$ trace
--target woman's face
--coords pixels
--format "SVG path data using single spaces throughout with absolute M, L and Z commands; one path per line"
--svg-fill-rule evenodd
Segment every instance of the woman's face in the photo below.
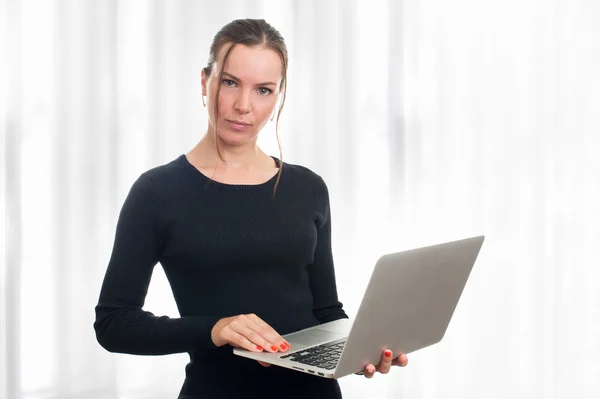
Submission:
M 214 121 L 218 122 L 217 133 L 224 142 L 231 145 L 241 145 L 257 138 L 260 131 L 273 114 L 279 94 L 280 83 L 282 76 L 282 62 L 278 53 L 270 48 L 256 46 L 252 47 L 238 44 L 230 52 L 224 66 L 222 80 L 218 83 L 220 67 L 223 57 L 230 45 L 222 46 L 215 64 L 209 77 L 202 72 L 202 85 L 203 95 L 207 96 L 206 104 L 211 122 L 211 128 L 214 128 Z M 214 99 L 218 85 L 221 85 L 218 102 L 218 119 L 214 115 Z

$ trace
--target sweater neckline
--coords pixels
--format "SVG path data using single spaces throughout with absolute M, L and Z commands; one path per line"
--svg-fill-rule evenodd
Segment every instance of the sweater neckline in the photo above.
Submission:
M 185 154 L 181 154 L 178 159 L 188 168 L 204 181 L 204 182 L 216 185 L 222 187 L 237 189 L 244 188 L 259 188 L 269 186 L 273 184 L 276 180 L 278 176 L 279 172 L 272 177 L 266 181 L 261 183 L 255 184 L 239 184 L 225 183 L 214 180 L 209 177 L 196 168 L 187 158 Z M 270 156 L 280 168 L 281 167 L 281 163 L 279 159 L 273 156 Z

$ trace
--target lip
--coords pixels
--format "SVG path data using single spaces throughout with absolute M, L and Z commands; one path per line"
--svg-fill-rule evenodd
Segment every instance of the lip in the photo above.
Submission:
M 252 125 L 247 122 L 234 120 L 230 120 L 226 119 L 226 121 L 231 129 L 238 131 L 244 131 L 250 128 L 251 126 Z
M 235 120 L 230 120 L 226 119 L 227 122 L 237 125 L 244 126 L 251 126 L 251 124 L 247 122 Z

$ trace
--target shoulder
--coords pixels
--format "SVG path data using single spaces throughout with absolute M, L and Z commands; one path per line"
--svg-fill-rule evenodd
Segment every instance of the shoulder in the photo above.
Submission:
M 290 195 L 299 199 L 307 204 L 318 213 L 316 220 L 320 223 L 326 219 L 329 212 L 329 206 L 330 199 L 328 187 L 324 179 L 317 173 L 306 166 L 291 164 L 284 162 L 282 172 L 282 188 Z
M 309 168 L 302 165 L 283 162 L 283 166 L 282 175 L 287 175 L 287 181 L 292 184 L 299 186 L 305 189 L 315 190 L 321 192 L 327 192 L 327 186 L 323 178 L 318 174 Z
M 169 162 L 152 168 L 144 172 L 139 179 L 151 181 L 156 186 L 161 187 L 186 177 L 187 173 L 184 162 L 184 155 L 180 155 L 175 159 Z
M 135 194 L 151 199 L 160 201 L 171 197 L 182 190 L 190 186 L 190 180 L 193 180 L 194 175 L 190 173 L 185 167 L 183 156 L 185 155 L 180 155 L 175 159 L 167 163 L 154 167 L 143 172 L 134 182 L 132 186 L 130 195 Z
M 330 208 L 330 200 L 328 187 L 324 179 L 317 173 L 305 166 L 292 164 L 288 164 L 284 162 L 283 165 L 282 175 L 286 176 L 285 180 L 289 187 L 292 187 L 294 194 L 314 210 L 315 219 L 316 227 L 321 228 L 329 218 Z

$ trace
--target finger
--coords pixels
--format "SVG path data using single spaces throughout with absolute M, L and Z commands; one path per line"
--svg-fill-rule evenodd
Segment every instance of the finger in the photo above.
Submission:
M 234 331 L 230 329 L 229 331 L 225 333 L 225 340 L 233 346 L 237 346 L 253 352 L 262 352 L 263 348 L 257 345 L 249 340 L 245 336 Z
M 257 331 L 267 340 L 275 346 L 279 350 L 284 351 L 288 350 L 292 346 L 282 337 L 267 323 L 255 314 L 249 314 L 248 317 L 257 327 Z
M 405 367 L 408 363 L 408 359 L 406 355 L 402 353 L 398 356 L 398 357 L 394 359 L 393 364 L 401 367 Z
M 255 330 L 259 329 L 248 317 L 244 316 L 240 316 L 234 320 L 228 325 L 229 329 L 238 334 L 243 336 L 250 342 L 257 346 L 261 350 L 266 350 L 273 353 L 277 351 L 277 347 L 271 342 L 265 339 L 260 333 Z M 238 343 L 237 341 L 233 341 L 234 343 Z
M 368 365 L 367 365 L 363 371 L 363 373 L 365 377 L 370 379 L 371 378 L 375 375 L 376 369 L 376 368 L 374 365 L 370 364 Z
M 392 363 L 392 351 L 388 349 L 384 350 L 384 351 L 382 355 L 382 359 L 380 363 L 377 368 L 379 372 L 383 374 L 387 374 L 390 370 Z
M 267 340 L 277 348 L 277 350 L 286 351 L 292 346 L 267 323 L 255 314 L 249 314 L 248 317 L 257 327 L 256 331 L 257 331 Z
M 258 363 L 264 367 L 270 367 L 271 365 L 271 364 L 260 361 L 257 361 Z

